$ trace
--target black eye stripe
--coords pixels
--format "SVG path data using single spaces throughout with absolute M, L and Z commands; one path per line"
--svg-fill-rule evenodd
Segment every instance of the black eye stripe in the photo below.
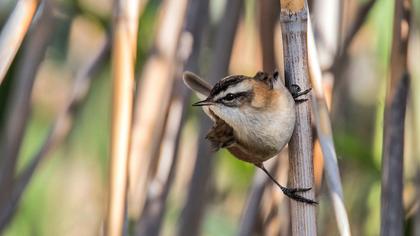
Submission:
M 249 91 L 244 91 L 246 92 L 230 93 L 221 98 L 216 101 L 219 102 L 228 102 L 232 101 L 237 98 L 242 97 L 246 97 L 248 96 L 253 92 Z

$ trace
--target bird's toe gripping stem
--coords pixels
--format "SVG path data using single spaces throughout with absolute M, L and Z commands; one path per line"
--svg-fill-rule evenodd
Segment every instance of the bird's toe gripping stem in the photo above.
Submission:
M 290 198 L 300 202 L 302 202 L 310 204 L 318 204 L 316 201 L 306 198 L 297 194 L 297 193 L 304 192 L 311 190 L 311 188 L 290 188 L 282 187 L 281 189 L 284 194 Z
M 308 100 L 307 98 L 299 99 L 299 97 L 300 97 L 307 94 L 311 91 L 311 88 L 307 89 L 303 91 L 302 92 L 300 86 L 296 85 L 297 84 L 292 84 L 289 88 L 289 90 L 296 103 L 299 104 Z

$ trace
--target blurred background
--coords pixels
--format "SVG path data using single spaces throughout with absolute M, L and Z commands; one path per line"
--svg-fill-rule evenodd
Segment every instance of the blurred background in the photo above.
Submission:
M 229 74 L 253 75 L 259 70 L 271 71 L 283 68 L 281 36 L 278 0 L 141 0 L 136 67 L 136 86 L 130 157 L 126 234 L 132 235 L 235 235 L 250 226 L 250 235 L 289 235 L 289 204 L 277 187 L 260 176 L 252 165 L 240 161 L 224 150 L 213 153 L 204 137 L 211 124 L 201 110 L 189 106 L 198 99 L 186 89 L 181 80 L 183 70 L 193 71 L 212 83 Z M 2 208 L 0 230 L 5 235 L 98 235 L 102 232 L 107 206 L 112 87 L 110 59 L 110 41 L 113 6 L 111 0 L 51 0 L 41 3 L 30 28 L 0 88 L 1 171 L 15 178 L 14 186 L 2 185 L 1 192 L 11 194 L 12 206 Z M 333 131 L 347 210 L 353 235 L 378 235 L 380 226 L 380 196 L 383 119 L 387 81 L 390 74 L 390 59 L 394 13 L 393 0 L 311 0 L 309 6 L 322 70 L 325 93 L 330 109 Z M 420 57 L 420 0 L 412 0 L 410 34 L 407 58 L 411 81 L 406 117 L 404 156 L 404 199 L 406 235 L 420 235 L 419 185 L 420 181 L 420 92 L 420 68 L 417 61 Z M 317 224 L 319 235 L 338 235 L 338 229 L 325 181 L 322 175 L 323 163 L 319 144 L 315 141 L 314 156 L 316 193 L 320 204 L 317 208 Z M 287 150 L 268 165 L 281 184 L 287 184 Z M 0 29 L 16 7 L 17 0 L 0 0 Z M 244 214 L 251 201 L 255 201 L 258 207 L 251 222 L 244 222 Z

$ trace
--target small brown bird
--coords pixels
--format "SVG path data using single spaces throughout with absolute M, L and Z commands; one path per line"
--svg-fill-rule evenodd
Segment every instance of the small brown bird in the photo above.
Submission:
M 205 81 L 198 76 L 190 72 L 185 72 L 183 76 L 184 83 L 198 95 L 202 100 L 192 106 L 201 106 L 205 112 L 215 123 L 206 137 L 215 149 L 226 148 L 238 159 L 251 163 L 263 170 L 280 188 L 286 196 L 298 201 L 313 204 L 317 204 L 313 200 L 305 198 L 296 193 L 308 191 L 312 188 L 285 188 L 275 180 L 264 166 L 263 162 L 277 155 L 290 140 L 295 124 L 295 104 L 308 100 L 297 98 L 308 93 L 310 89 L 302 91 L 298 85 L 292 85 L 288 90 L 279 77 L 278 71 L 271 74 L 259 72 L 253 77 L 241 75 L 232 75 L 222 79 L 212 87 Z

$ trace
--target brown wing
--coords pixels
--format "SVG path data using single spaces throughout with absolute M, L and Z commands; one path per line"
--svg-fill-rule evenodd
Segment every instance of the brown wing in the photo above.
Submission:
M 210 141 L 212 146 L 215 151 L 219 150 L 221 148 L 226 148 L 237 158 L 244 161 L 255 164 L 257 165 L 261 163 L 261 160 L 257 158 L 253 155 L 248 154 L 247 152 L 242 150 L 238 145 L 241 145 L 237 141 L 234 135 L 233 128 L 215 115 L 216 120 L 215 124 L 210 130 L 206 137 Z
M 233 132 L 233 128 L 231 127 L 226 123 L 220 119 L 217 119 L 214 125 L 210 130 L 206 137 L 211 143 L 212 147 L 216 151 L 222 148 L 228 147 L 235 143 L 234 133 Z

